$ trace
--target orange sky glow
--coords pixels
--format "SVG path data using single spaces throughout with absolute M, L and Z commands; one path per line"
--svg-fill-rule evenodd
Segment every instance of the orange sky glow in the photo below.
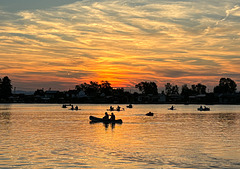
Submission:
M 1 24 L 0 31 L 0 77 L 9 76 L 17 90 L 35 90 L 41 88 L 59 90 L 73 89 L 78 84 L 93 81 L 109 81 L 115 87 L 133 88 L 138 83 L 142 81 L 151 81 L 156 82 L 159 88 L 164 88 L 165 84 L 169 82 L 180 86 L 184 84 L 190 85 L 200 83 L 204 84 L 210 88 L 217 85 L 220 77 L 229 77 L 239 84 L 240 78 L 240 5 L 237 1 L 181 1 L 132 1 L 80 1 L 76 1 L 72 3 L 38 9 L 21 9 L 13 11 L 8 10 L 0 3 Z

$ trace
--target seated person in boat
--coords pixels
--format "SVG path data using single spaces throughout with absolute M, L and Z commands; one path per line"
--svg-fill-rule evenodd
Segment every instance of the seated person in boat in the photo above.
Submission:
M 111 121 L 115 121 L 115 117 L 114 113 L 111 113 L 111 118 L 110 119 Z
M 114 109 L 111 105 L 110 107 L 110 111 L 114 110 Z
M 117 109 L 117 111 L 120 111 L 120 108 L 122 107 L 118 106 Z
M 109 120 L 109 116 L 107 112 L 105 112 L 105 117 L 104 115 L 103 120 Z

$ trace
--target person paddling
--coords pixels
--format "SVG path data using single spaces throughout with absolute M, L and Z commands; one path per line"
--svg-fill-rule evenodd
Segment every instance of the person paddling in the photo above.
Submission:
M 109 120 L 109 116 L 107 112 L 105 112 L 105 117 L 104 115 L 103 120 Z
M 111 118 L 110 119 L 111 121 L 115 121 L 115 117 L 114 113 L 111 113 Z

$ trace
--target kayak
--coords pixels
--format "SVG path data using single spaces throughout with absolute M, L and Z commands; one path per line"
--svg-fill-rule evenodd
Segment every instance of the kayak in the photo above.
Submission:
M 133 108 L 132 104 L 127 105 L 129 106 L 125 106 L 128 108 Z
M 90 121 L 93 122 L 97 122 L 110 123 L 117 123 L 121 124 L 122 122 L 122 120 L 121 119 L 113 120 L 108 119 L 110 120 L 104 120 L 104 119 L 93 116 L 89 116 Z
M 210 107 L 209 109 L 208 107 L 202 108 L 201 107 L 196 110 L 201 111 L 210 111 Z

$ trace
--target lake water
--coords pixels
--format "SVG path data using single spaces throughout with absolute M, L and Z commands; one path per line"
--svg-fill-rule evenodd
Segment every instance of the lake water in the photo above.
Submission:
M 123 120 L 123 124 L 107 125 L 101 123 L 89 124 L 89 115 L 102 117 L 110 105 L 80 104 L 78 105 L 81 110 L 77 111 L 61 108 L 60 104 L 0 104 L 0 168 L 105 168 L 193 168 L 240 168 L 240 105 L 210 105 L 211 111 L 205 112 L 196 111 L 200 105 L 175 105 L 176 109 L 172 111 L 167 109 L 172 105 L 133 105 L 133 109 L 127 109 L 125 104 L 120 107 L 125 107 L 125 111 L 115 112 L 116 117 Z M 154 116 L 144 116 L 150 111 L 154 112 Z

